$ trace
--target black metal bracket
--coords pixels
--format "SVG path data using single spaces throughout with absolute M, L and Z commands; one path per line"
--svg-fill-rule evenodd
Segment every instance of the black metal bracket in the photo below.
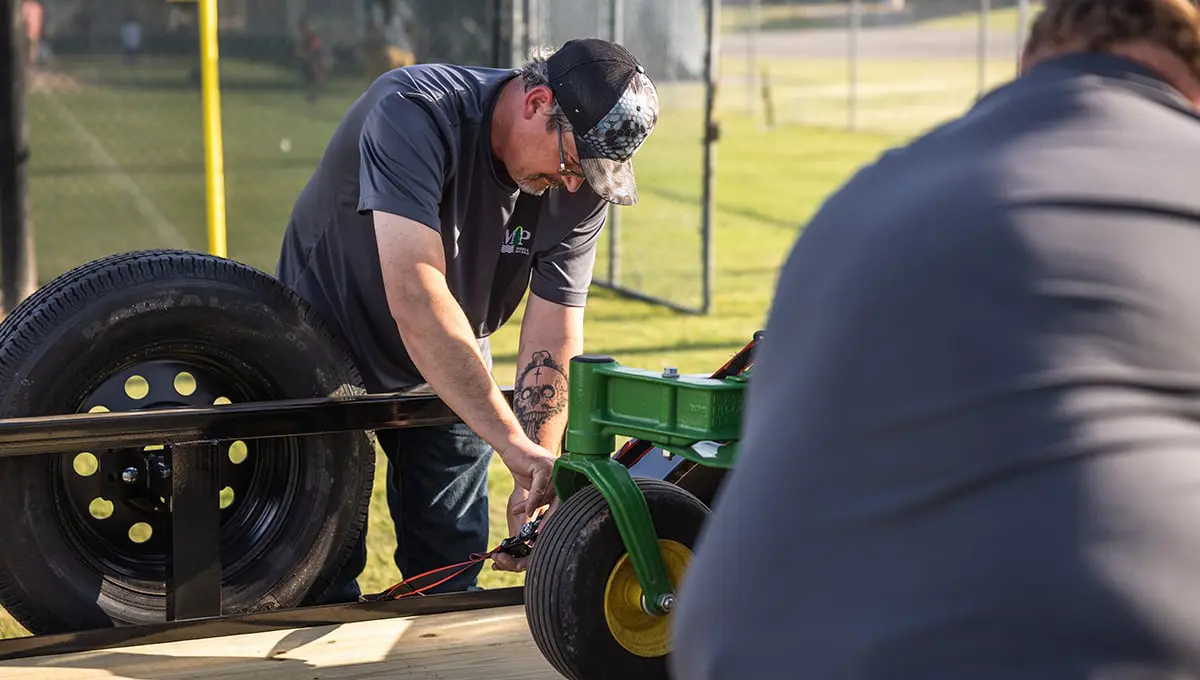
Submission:
M 171 534 L 172 556 L 168 563 L 166 587 L 167 591 L 167 620 L 172 621 L 222 616 L 221 565 L 219 540 L 220 516 L 216 457 L 218 453 L 216 440 L 174 445 L 171 450 L 172 484 L 171 509 Z

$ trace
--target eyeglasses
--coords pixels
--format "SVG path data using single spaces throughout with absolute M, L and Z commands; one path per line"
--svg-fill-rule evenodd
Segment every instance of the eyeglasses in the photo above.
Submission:
M 577 172 L 567 168 L 566 160 L 563 143 L 563 130 L 560 122 L 558 125 L 558 146 L 560 161 L 559 173 L 565 176 L 575 177 L 581 179 L 586 179 L 586 176 L 581 172 Z

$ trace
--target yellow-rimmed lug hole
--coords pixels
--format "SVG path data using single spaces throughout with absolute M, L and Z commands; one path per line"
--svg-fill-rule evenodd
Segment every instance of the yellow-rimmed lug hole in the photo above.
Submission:
M 230 446 L 228 452 L 229 460 L 234 464 L 240 464 L 245 461 L 248 456 L 248 447 L 245 442 L 239 440 L 233 442 Z
M 90 413 L 94 413 L 109 412 L 109 409 L 105 406 L 101 405 L 97 405 L 90 408 L 88 412 Z
M 189 396 L 196 392 L 197 386 L 196 378 L 190 373 L 186 372 L 180 372 L 175 377 L 173 382 L 174 388 L 179 395 L 184 396 Z
M 98 458 L 93 454 L 89 452 L 81 452 L 76 455 L 73 460 L 72 466 L 75 473 L 81 476 L 90 476 L 96 473 L 99 468 Z
M 609 630 L 613 637 L 624 649 L 637 656 L 652 658 L 664 656 L 670 652 L 670 616 L 652 616 L 643 609 L 641 601 L 642 590 L 627 552 L 618 561 L 611 572 L 604 592 L 604 613 Z M 677 587 L 681 582 L 692 554 L 688 547 L 673 540 L 659 539 L 659 546 L 670 582 Z
M 150 539 L 153 533 L 152 527 L 147 522 L 139 522 L 132 525 L 128 531 L 128 536 L 131 541 L 139 544 L 144 543 Z
M 145 378 L 139 375 L 135 375 L 128 378 L 124 385 L 125 394 L 132 399 L 137 400 L 145 398 L 149 393 L 149 383 Z
M 89 512 L 91 516 L 97 519 L 106 519 L 113 514 L 114 504 L 110 501 L 101 497 L 97 497 L 92 500 L 89 505 Z
M 226 486 L 219 491 L 219 505 L 220 509 L 226 509 L 234 502 L 235 493 L 231 487 Z
M 232 403 L 230 399 L 226 397 L 222 396 L 215 399 L 213 403 L 215 405 L 228 405 Z

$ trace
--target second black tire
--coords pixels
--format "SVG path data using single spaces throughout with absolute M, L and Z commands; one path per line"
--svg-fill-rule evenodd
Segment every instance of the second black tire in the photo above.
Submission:
M 302 300 L 272 276 L 228 259 L 188 251 L 144 251 L 109 256 L 64 273 L 19 305 L 0 325 L 0 418 L 170 406 L 221 403 L 350 395 L 364 391 L 353 360 L 340 342 Z M 153 490 L 121 483 L 122 469 L 134 480 L 170 463 L 142 449 L 88 452 L 83 466 L 78 451 L 0 459 L 0 605 L 35 635 L 159 621 L 165 617 L 164 573 L 170 543 L 158 540 L 169 521 L 169 504 Z M 328 585 L 363 529 L 373 483 L 374 444 L 369 432 L 347 432 L 314 436 L 254 440 L 236 449 L 226 441 L 228 472 L 241 494 L 222 511 L 221 538 L 224 614 L 293 607 Z M 173 391 L 167 377 L 187 374 L 191 382 Z M 126 525 L 134 522 L 144 530 L 136 537 Z M 156 370 L 163 380 L 147 380 Z
M 525 610 L 535 644 L 555 669 L 571 680 L 659 680 L 668 678 L 669 616 L 654 617 L 639 610 L 640 589 L 608 503 L 596 488 L 590 485 L 570 496 L 547 520 L 537 538 L 525 579 Z M 688 491 L 667 482 L 636 477 L 635 481 L 645 497 L 668 571 L 677 587 L 710 509 Z

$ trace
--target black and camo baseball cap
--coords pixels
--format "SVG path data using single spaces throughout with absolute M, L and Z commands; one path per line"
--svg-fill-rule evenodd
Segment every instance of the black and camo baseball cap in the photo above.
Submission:
M 636 205 L 638 197 L 631 159 L 653 130 L 658 118 L 659 104 L 656 88 L 637 59 L 624 46 L 607 40 L 588 38 L 568 41 L 547 59 L 547 63 L 551 89 L 572 126 L 582 170 L 589 184 L 596 193 L 609 202 L 620 205 Z

